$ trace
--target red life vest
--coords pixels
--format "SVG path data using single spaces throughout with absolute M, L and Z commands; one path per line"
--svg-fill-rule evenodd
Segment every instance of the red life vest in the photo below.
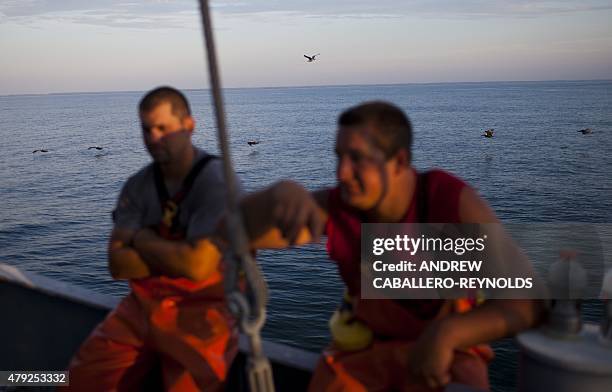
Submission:
M 369 300 L 360 298 L 360 258 L 361 224 L 365 223 L 359 211 L 345 204 L 341 197 L 340 189 L 336 187 L 330 191 L 328 202 L 328 219 L 326 229 L 328 238 L 327 247 L 330 258 L 337 262 L 340 274 L 353 300 L 353 310 L 356 318 L 365 323 L 378 336 L 413 340 L 417 338 L 430 321 L 440 315 L 444 307 L 445 300 L 403 300 L 383 299 Z M 399 223 L 415 223 L 421 221 L 436 223 L 459 223 L 459 199 L 462 189 L 467 186 L 463 181 L 442 170 L 435 169 L 419 175 L 412 201 L 404 217 Z

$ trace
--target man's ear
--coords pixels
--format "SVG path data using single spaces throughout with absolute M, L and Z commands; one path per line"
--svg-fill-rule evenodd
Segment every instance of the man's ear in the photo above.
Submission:
M 187 116 L 182 120 L 183 124 L 183 128 L 187 130 L 192 134 L 195 128 L 195 119 L 191 116 Z
M 406 149 L 402 148 L 396 153 L 395 158 L 397 164 L 397 168 L 398 172 L 410 166 L 410 154 Z

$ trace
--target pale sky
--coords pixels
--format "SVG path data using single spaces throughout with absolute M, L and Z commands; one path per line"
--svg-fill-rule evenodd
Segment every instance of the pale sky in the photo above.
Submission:
M 224 87 L 243 87 L 491 81 L 612 79 L 612 0 L 373 0 L 367 1 L 297 0 L 212 0 L 215 32 Z M 204 88 L 208 85 L 198 4 L 196 0 L 0 0 L 0 94 L 94 91 L 144 91 L 161 84 L 170 84 L 180 88 Z M 306 63 L 303 54 L 321 53 L 316 63 Z

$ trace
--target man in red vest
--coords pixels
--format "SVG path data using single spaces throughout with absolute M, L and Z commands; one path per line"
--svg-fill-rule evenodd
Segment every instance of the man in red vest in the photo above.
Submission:
M 336 342 L 325 350 L 313 377 L 310 388 L 314 391 L 356 391 L 389 390 L 416 391 L 442 387 L 452 381 L 484 389 L 489 389 L 487 365 L 493 353 L 484 343 L 514 334 L 534 324 L 539 314 L 538 303 L 530 300 L 494 300 L 472 309 L 471 303 L 436 300 L 369 300 L 361 298 L 360 265 L 361 223 L 370 222 L 402 223 L 423 222 L 466 223 L 498 223 L 495 214 L 475 190 L 458 178 L 440 169 L 418 174 L 411 164 L 412 127 L 408 119 L 400 109 L 385 102 L 370 102 L 348 109 L 339 118 L 335 150 L 338 160 L 336 173 L 338 184 L 332 188 L 310 193 L 297 183 L 285 181 L 245 198 L 242 206 L 248 231 L 255 247 L 281 247 L 313 241 L 323 232 L 327 235 L 327 248 L 330 258 L 336 262 L 348 292 L 346 304 L 353 312 L 349 324 L 359 324 L 360 333 L 367 337 L 364 346 L 353 351 L 345 350 Z
M 114 279 L 129 279 L 131 290 L 114 311 L 95 329 L 76 354 L 70 365 L 70 388 L 83 391 L 144 390 L 150 387 L 176 391 L 189 390 L 221 391 L 230 365 L 237 352 L 237 333 L 235 322 L 226 306 L 220 254 L 212 234 L 226 203 L 225 186 L 220 160 L 193 145 L 191 139 L 195 126 L 187 100 L 181 92 L 169 87 L 161 87 L 147 93 L 140 102 L 139 111 L 144 143 L 153 161 L 128 179 L 124 185 L 113 213 L 114 224 L 108 248 L 109 269 Z

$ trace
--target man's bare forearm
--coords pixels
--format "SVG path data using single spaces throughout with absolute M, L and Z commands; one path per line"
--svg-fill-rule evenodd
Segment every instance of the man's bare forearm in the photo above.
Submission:
M 115 279 L 134 279 L 147 277 L 153 274 L 151 270 L 147 264 L 132 246 L 135 230 L 122 228 L 114 228 L 109 241 L 108 252 L 108 265 L 111 276 Z
M 245 227 L 253 248 L 283 248 L 293 245 L 299 245 L 318 240 L 323 231 L 324 225 L 327 218 L 325 213 L 318 205 L 313 195 L 297 183 L 290 181 L 281 181 L 266 189 L 249 195 L 241 201 L 240 206 Z
M 457 349 L 462 349 L 510 336 L 533 326 L 539 321 L 541 309 L 541 302 L 534 300 L 491 300 L 477 308 L 465 313 L 451 315 L 439 321 L 435 328 L 437 335 L 451 346 Z
M 112 277 L 119 280 L 126 279 L 135 279 L 144 278 L 152 275 L 150 268 L 147 264 L 133 248 L 129 247 L 122 247 L 109 251 L 109 269 Z
M 134 239 L 134 249 L 151 269 L 158 274 L 173 277 L 184 277 L 193 280 L 204 280 L 216 270 L 221 258 L 221 253 L 211 238 L 203 238 L 193 242 L 168 240 L 161 237 L 148 228 L 138 231 Z
M 272 187 L 267 189 L 251 194 L 243 198 L 240 202 L 240 208 L 242 215 L 245 228 L 249 237 L 252 241 L 256 240 L 267 234 L 267 232 L 273 228 L 274 224 L 272 208 Z M 223 227 L 224 231 L 228 227 Z M 228 223 L 224 222 L 225 226 Z

